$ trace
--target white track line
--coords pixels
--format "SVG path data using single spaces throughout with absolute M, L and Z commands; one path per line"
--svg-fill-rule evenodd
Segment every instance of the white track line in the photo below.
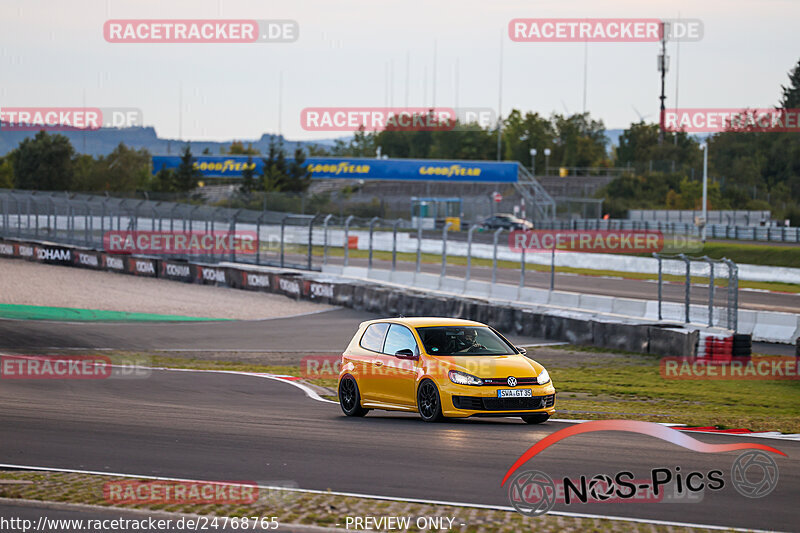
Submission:
M 370 494 L 284 487 L 280 486 L 257 485 L 259 489 L 280 490 L 292 492 L 362 498 L 385 501 L 399 501 L 413 503 L 514 512 L 514 507 L 426 499 L 394 497 Z M 602 519 L 667 526 L 701 528 L 716 530 L 751 532 L 764 532 L 768 530 L 757 530 L 704 524 L 679 522 L 605 515 L 552 511 L 546 514 L 566 517 Z M 23 470 L 45 471 L 121 477 L 162 481 L 191 482 L 222 483 L 228 485 L 241 485 L 236 483 L 196 480 L 180 478 L 94 471 L 9 464 L 0 463 L 0 468 L 9 468 Z

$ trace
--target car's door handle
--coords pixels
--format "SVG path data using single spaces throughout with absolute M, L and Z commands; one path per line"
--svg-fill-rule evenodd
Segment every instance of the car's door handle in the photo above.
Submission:
M 373 364 L 376 366 L 383 366 L 383 362 L 379 361 L 377 361 Z

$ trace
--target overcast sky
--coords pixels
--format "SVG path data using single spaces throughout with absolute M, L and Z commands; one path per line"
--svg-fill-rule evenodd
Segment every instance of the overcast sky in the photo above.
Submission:
M 675 106 L 676 72 L 679 78 L 678 107 L 766 107 L 776 104 L 788 72 L 800 58 L 799 0 L 605 0 L 283 0 L 1 0 L 0 5 L 0 107 L 50 106 L 131 107 L 142 109 L 145 124 L 154 126 L 160 136 L 190 140 L 250 139 L 280 130 L 289 139 L 331 138 L 342 134 L 303 131 L 299 114 L 304 107 L 361 106 L 405 105 L 407 86 L 409 106 L 432 105 L 435 76 L 436 106 L 459 106 L 498 109 L 499 65 L 502 38 L 503 60 L 502 113 L 514 108 L 542 113 L 582 111 L 584 93 L 584 43 L 513 43 L 505 30 L 510 19 L 559 17 L 696 18 L 704 21 L 704 40 L 679 44 L 670 43 L 671 68 L 667 79 L 667 107 Z M 658 119 L 660 83 L 657 67 L 658 43 L 589 43 L 586 108 L 609 128 L 625 128 L 641 114 L 650 122 Z M 212 19 L 216 18 L 293 19 L 299 23 L 300 37 L 295 43 L 211 44 L 111 44 L 103 39 L 103 23 L 108 19 L 155 19 Z M 279 114 L 279 74 L 283 72 L 282 110 Z M 387 71 L 393 65 L 392 85 L 387 99 Z M 454 83 L 457 63 L 459 84 Z M 434 42 L 437 50 L 434 73 Z

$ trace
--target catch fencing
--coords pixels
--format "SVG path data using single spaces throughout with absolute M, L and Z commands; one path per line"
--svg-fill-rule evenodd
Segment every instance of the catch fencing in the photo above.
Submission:
M 328 215 L 302 215 L 271 211 L 260 211 L 194 204 L 74 194 L 20 191 L 0 191 L 0 236 L 66 244 L 100 250 L 104 249 L 104 234 L 110 231 L 200 232 L 204 234 L 254 232 L 259 243 L 253 254 L 236 252 L 196 255 L 178 255 L 171 258 L 207 263 L 232 262 L 320 271 L 325 265 L 363 267 L 373 273 L 403 271 L 412 274 L 424 273 L 438 275 L 442 281 L 455 278 L 466 287 L 472 281 L 512 287 L 521 294 L 523 289 L 532 287 L 560 291 L 556 249 L 534 255 L 524 249 L 514 253 L 509 247 L 508 229 L 487 230 L 475 222 L 465 231 L 453 231 L 448 224 L 437 230 L 412 229 L 409 220 Z M 658 284 L 642 284 L 641 299 L 659 301 L 659 319 L 736 329 L 738 270 L 732 261 L 658 256 L 659 264 Z M 598 226 L 572 225 L 564 229 L 640 229 L 629 226 L 602 225 Z M 696 312 L 698 304 L 707 304 L 708 313 Z

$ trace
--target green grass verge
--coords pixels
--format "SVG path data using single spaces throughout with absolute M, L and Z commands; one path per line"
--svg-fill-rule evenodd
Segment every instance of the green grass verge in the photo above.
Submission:
M 82 321 L 157 321 L 162 322 L 211 321 L 229 320 L 225 319 L 185 316 L 129 312 L 86 309 L 9 304 L 0 304 L 0 318 L 28 320 Z
M 543 358 L 559 394 L 557 406 L 559 410 L 591 412 L 569 414 L 570 418 L 625 418 L 654 421 L 683 423 L 700 426 L 718 426 L 726 428 L 745 428 L 757 431 L 780 431 L 788 433 L 800 433 L 800 380 L 679 380 L 662 378 L 660 371 L 660 358 L 635 354 L 619 354 L 610 358 L 600 356 L 595 363 L 591 357 L 582 357 L 575 363 L 567 352 L 559 364 L 559 356 Z M 573 353 L 598 354 L 598 349 L 589 347 L 559 346 L 552 349 Z
M 737 263 L 772 266 L 800 268 L 800 245 L 790 246 L 775 246 L 759 244 L 728 243 L 715 241 L 706 243 L 702 253 L 714 259 L 728 258 Z

